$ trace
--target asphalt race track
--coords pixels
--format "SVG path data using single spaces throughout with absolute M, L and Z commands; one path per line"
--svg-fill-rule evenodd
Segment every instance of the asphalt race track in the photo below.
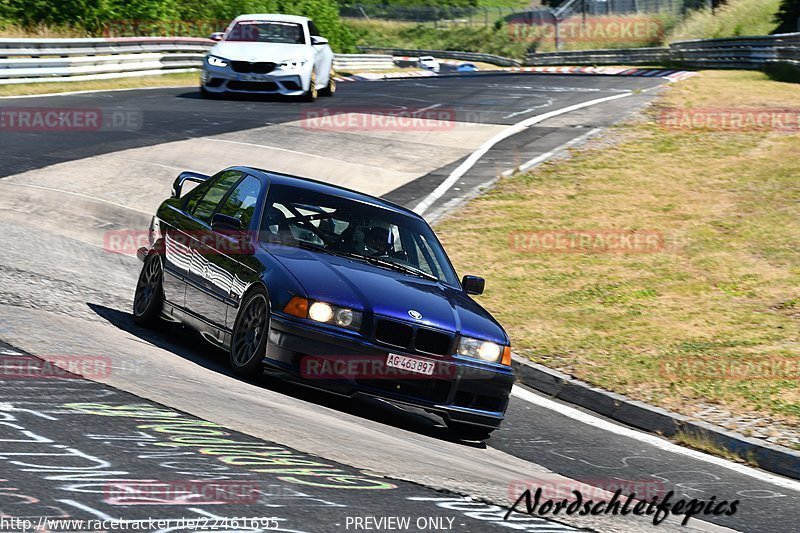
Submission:
M 595 417 L 591 424 L 576 419 L 573 407 L 554 405 L 522 387 L 515 391 L 505 424 L 484 444 L 455 441 L 435 416 L 375 400 L 345 400 L 267 378 L 251 383 L 230 376 L 224 355 L 187 330 L 172 326 L 156 332 L 135 327 L 129 312 L 139 264 L 130 248 L 109 250 L 109 234 L 145 232 L 154 209 L 169 193 L 172 181 L 181 169 L 211 173 L 232 164 L 245 164 L 334 182 L 415 207 L 486 143 L 526 119 L 607 97 L 621 97 L 550 117 L 492 145 L 485 155 L 433 200 L 426 216 L 433 221 L 506 171 L 637 112 L 660 88 L 663 80 L 636 76 L 485 75 L 342 83 L 336 96 L 312 104 L 281 100 L 238 98 L 208 101 L 186 88 L 123 91 L 0 100 L 2 111 L 37 108 L 101 110 L 104 128 L 79 131 L 0 128 L 0 225 L 3 237 L 0 270 L 0 352 L 4 362 L 31 354 L 54 362 L 65 356 L 89 356 L 103 363 L 101 371 L 77 376 L 0 380 L 0 517 L 114 519 L 152 531 L 192 531 L 216 524 L 225 531 L 477 531 L 797 531 L 800 483 L 674 446 L 649 443 L 616 429 L 621 426 Z M 648 517 L 504 516 L 516 486 L 575 487 L 577 482 L 602 487 L 618 484 L 675 492 L 675 498 L 741 500 L 734 516 L 701 515 L 684 526 L 672 518 L 655 527 Z M 132 497 L 143 486 L 189 487 L 197 481 L 224 484 L 230 491 L 195 500 Z M 427 120 L 413 129 L 390 128 L 373 117 L 400 111 L 419 114 Z M 349 118 L 344 126 L 319 119 L 326 110 Z M 200 521 L 165 525 L 147 523 L 148 518 Z

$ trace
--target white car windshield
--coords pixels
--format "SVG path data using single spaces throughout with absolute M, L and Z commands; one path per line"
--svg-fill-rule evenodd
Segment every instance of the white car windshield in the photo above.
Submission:
M 225 41 L 244 42 L 280 43 L 293 44 L 306 44 L 302 25 L 295 23 L 268 21 L 239 21 L 229 30 L 224 39 Z

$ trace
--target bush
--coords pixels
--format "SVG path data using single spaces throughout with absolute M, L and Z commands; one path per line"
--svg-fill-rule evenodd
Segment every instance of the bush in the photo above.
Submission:
M 774 31 L 774 33 L 788 33 L 800 31 L 800 0 L 782 0 L 779 10 L 775 17 L 775 22 L 778 23 L 778 27 Z
M 358 45 L 371 47 L 450 50 L 487 53 L 509 57 L 520 58 L 524 57 L 528 44 L 524 42 L 515 42 L 505 23 L 491 27 L 471 27 L 463 26 L 444 29 L 422 24 L 382 21 L 351 20 L 347 23 L 355 34 Z
M 242 14 L 253 13 L 284 13 L 308 16 L 314 20 L 323 35 L 329 39 L 333 48 L 338 52 L 354 51 L 355 38 L 339 17 L 339 10 L 337 0 L 116 0 L 18 0 L 0 0 L 0 13 L 11 22 L 31 28 L 43 25 L 72 27 L 98 35 L 102 34 L 104 24 L 115 21 L 228 21 Z

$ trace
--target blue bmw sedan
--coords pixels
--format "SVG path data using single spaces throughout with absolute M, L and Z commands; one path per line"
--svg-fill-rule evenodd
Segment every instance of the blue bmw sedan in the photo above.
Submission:
M 495 319 L 470 297 L 483 293 L 484 280 L 474 276 L 458 278 L 440 242 L 424 219 L 411 211 L 381 199 L 325 183 L 248 167 L 231 167 L 211 177 L 185 171 L 175 181 L 171 197 L 161 204 L 149 228 L 149 246 L 137 251 L 144 264 L 138 281 L 133 305 L 134 321 L 149 326 L 164 320 L 186 324 L 198 330 L 205 339 L 229 352 L 233 373 L 243 377 L 256 377 L 266 370 L 298 383 L 347 396 L 367 395 L 421 408 L 440 416 L 455 435 L 470 440 L 486 438 L 502 422 L 514 379 L 509 338 Z M 181 194 L 187 182 L 197 183 L 191 191 Z

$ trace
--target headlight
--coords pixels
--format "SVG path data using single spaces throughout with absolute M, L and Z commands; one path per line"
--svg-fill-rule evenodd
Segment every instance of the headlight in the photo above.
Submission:
M 302 318 L 308 318 L 314 321 L 334 325 L 340 327 L 357 330 L 360 328 L 362 321 L 362 313 L 351 309 L 340 307 L 323 302 L 317 301 L 311 302 L 303 298 L 297 297 L 293 297 L 285 307 L 283 312 Z
M 308 62 L 304 60 L 287 60 L 280 63 L 280 68 L 284 70 L 296 70 L 301 68 Z
M 457 354 L 464 356 L 495 363 L 499 362 L 503 364 L 510 365 L 510 346 L 502 346 L 492 342 L 466 337 L 461 337 L 457 350 Z
M 225 67 L 228 65 L 228 61 L 219 57 L 210 55 L 206 58 L 209 65 L 217 67 Z

